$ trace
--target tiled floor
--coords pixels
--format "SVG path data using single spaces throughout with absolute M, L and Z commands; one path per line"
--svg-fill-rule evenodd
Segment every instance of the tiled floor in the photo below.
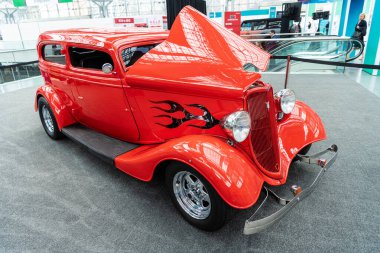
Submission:
M 252 236 L 243 236 L 242 231 L 245 221 L 252 215 L 254 208 L 233 212 L 222 230 L 211 233 L 195 229 L 182 218 L 171 203 L 162 180 L 146 184 L 138 181 L 98 159 L 81 146 L 67 139 L 53 141 L 44 133 L 38 114 L 32 110 L 36 86 L 0 94 L 0 252 L 165 252 L 224 252 L 306 252 L 310 253 L 331 252 L 379 252 L 380 246 L 379 234 L 380 206 L 379 198 L 380 186 L 380 172 L 379 168 L 380 144 L 378 135 L 380 99 L 370 94 L 359 85 L 342 74 L 313 74 L 291 76 L 291 86 L 298 97 L 316 111 L 323 121 L 328 137 L 328 141 L 313 144 L 311 154 L 335 143 L 339 146 L 339 155 L 334 165 L 327 172 L 311 195 L 296 206 L 280 221 L 267 230 Z M 263 80 L 274 85 L 275 90 L 281 89 L 284 77 L 279 75 L 264 75 Z M 291 170 L 298 175 L 303 171 L 317 169 L 296 162 Z

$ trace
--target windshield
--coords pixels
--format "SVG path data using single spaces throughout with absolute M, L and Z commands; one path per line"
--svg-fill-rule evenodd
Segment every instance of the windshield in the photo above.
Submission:
M 148 45 L 136 46 L 123 49 L 121 53 L 121 54 L 125 67 L 128 67 L 132 65 L 145 54 L 157 45 L 158 44 L 150 44 Z

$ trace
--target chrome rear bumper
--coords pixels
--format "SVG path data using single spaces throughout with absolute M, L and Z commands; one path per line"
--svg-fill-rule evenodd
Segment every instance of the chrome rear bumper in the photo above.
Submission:
M 332 145 L 331 147 L 323 151 L 313 155 L 308 156 L 306 155 L 297 155 L 298 161 L 309 164 L 315 164 L 319 166 L 320 170 L 314 179 L 310 184 L 305 187 L 300 187 L 295 185 L 291 187 L 293 192 L 294 196 L 293 198 L 287 198 L 281 197 L 273 190 L 271 186 L 263 186 L 264 198 L 260 204 L 256 204 L 257 207 L 254 212 L 252 216 L 247 220 L 246 220 L 243 233 L 247 235 L 257 233 L 264 230 L 278 221 L 293 207 L 303 199 L 307 197 L 312 191 L 316 186 L 324 174 L 327 170 L 335 161 L 337 157 L 338 146 Z M 265 202 L 267 201 L 269 196 L 273 198 L 278 204 L 283 206 L 280 209 L 270 215 L 263 218 L 258 218 L 257 215 L 258 211 L 262 208 Z M 329 159 L 325 159 L 321 158 L 325 155 L 330 155 Z

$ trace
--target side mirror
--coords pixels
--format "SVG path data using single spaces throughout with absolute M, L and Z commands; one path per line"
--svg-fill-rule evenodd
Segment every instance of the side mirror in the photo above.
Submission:
M 102 71 L 107 74 L 111 73 L 113 71 L 113 67 L 112 64 L 108 63 L 104 63 L 102 66 Z

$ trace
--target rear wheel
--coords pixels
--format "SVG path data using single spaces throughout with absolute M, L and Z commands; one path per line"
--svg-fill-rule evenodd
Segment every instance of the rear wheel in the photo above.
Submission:
M 38 107 L 40 119 L 45 131 L 50 138 L 54 139 L 58 139 L 62 137 L 63 136 L 61 132 L 59 130 L 55 117 L 52 110 L 51 110 L 50 106 L 44 97 L 40 97 L 38 100 Z
M 166 173 L 166 184 L 172 200 L 177 209 L 178 209 L 184 218 L 191 224 L 201 229 L 211 231 L 219 229 L 225 223 L 227 211 L 226 205 L 225 203 L 205 178 L 192 168 L 184 164 L 175 162 L 170 164 L 167 168 Z

